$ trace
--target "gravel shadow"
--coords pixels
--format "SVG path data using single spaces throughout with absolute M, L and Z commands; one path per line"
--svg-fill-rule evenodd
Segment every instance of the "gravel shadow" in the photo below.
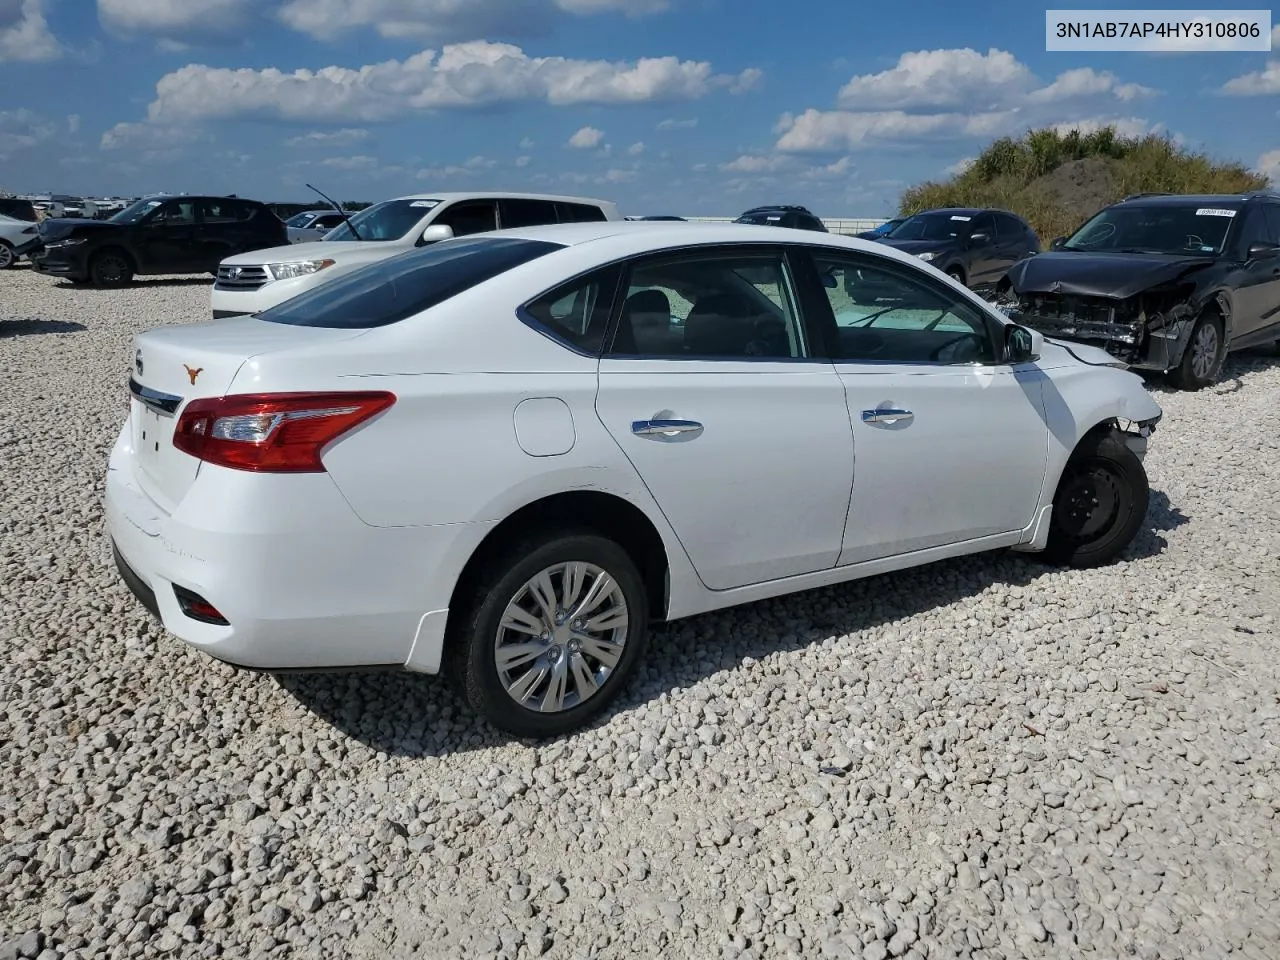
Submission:
M 136 278 L 127 288 L 98 288 L 82 282 L 73 282 L 66 280 L 59 280 L 53 284 L 54 289 L 71 290 L 94 293 L 117 293 L 130 290 L 144 290 L 150 287 L 183 287 L 201 285 L 211 286 L 215 278 L 207 276 L 149 278 L 151 277 Z
M 691 686 L 720 670 L 732 669 L 748 657 L 759 659 L 775 653 L 796 651 L 833 637 L 891 624 L 961 601 L 996 585 L 1027 587 L 1057 571 L 1031 555 L 999 550 L 934 563 L 908 572 L 921 589 L 900 590 L 901 571 L 736 607 L 654 627 L 647 657 L 626 693 L 590 726 L 604 725 L 615 715 L 652 702 L 672 690 Z M 390 671 L 274 674 L 272 679 L 307 710 L 342 733 L 383 754 L 413 758 L 456 754 L 521 742 L 494 729 L 470 712 L 445 677 Z M 1147 519 L 1123 559 L 1137 562 L 1160 554 L 1168 544 L 1162 534 L 1190 522 L 1163 492 L 1152 490 Z M 689 643 L 698 637 L 713 638 L 714 659 Z M 749 619 L 753 628 L 741 627 Z
M 0 337 L 43 334 L 64 334 L 84 331 L 88 328 L 79 322 L 60 320 L 50 320 L 37 318 L 0 319 Z

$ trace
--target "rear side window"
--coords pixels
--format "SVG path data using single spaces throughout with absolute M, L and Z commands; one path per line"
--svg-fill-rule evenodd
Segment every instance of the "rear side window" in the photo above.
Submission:
M 393 324 L 451 298 L 506 271 L 561 248 L 562 244 L 511 238 L 479 237 L 450 240 L 418 249 L 363 267 L 257 314 L 257 319 L 291 325 L 331 328 L 362 329 Z
M 525 306 L 522 312 L 554 338 L 588 354 L 599 355 L 602 348 L 619 276 L 619 268 L 611 267 L 574 280 L 539 297 Z
M 248 203 L 235 199 L 210 198 L 200 202 L 202 219 L 207 222 L 228 222 L 248 220 L 255 214 L 255 208 Z
M 548 201 L 516 198 L 499 200 L 499 211 L 501 227 L 505 229 L 553 224 L 557 223 L 557 212 L 554 203 Z
M 601 208 L 592 205 L 563 202 L 557 202 L 556 207 L 560 222 L 602 222 L 608 219 Z

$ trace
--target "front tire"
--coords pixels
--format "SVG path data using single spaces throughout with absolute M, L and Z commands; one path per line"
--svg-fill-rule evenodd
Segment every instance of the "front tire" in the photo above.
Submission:
M 1095 567 L 1111 562 L 1129 546 L 1147 513 L 1149 497 L 1149 482 L 1141 461 L 1117 431 L 1091 433 L 1081 442 L 1068 461 L 1054 496 L 1049 538 L 1044 556 L 1047 561 L 1080 568 Z
M 1221 318 L 1213 313 L 1205 313 L 1197 320 L 1179 363 L 1171 372 L 1170 379 L 1174 386 L 1184 391 L 1196 391 L 1215 383 L 1219 378 L 1226 355 L 1225 327 Z
M 648 636 L 649 611 L 645 584 L 634 562 L 619 545 L 590 531 L 534 535 L 506 546 L 475 579 L 471 599 L 460 608 L 456 629 L 450 629 L 449 654 L 455 683 L 470 706 L 500 730 L 522 738 L 537 739 L 561 735 L 583 726 L 618 696 L 643 655 Z
M 951 267 L 946 270 L 947 275 L 963 286 L 967 286 L 966 278 L 963 271 L 958 267 Z
M 110 288 L 126 287 L 132 281 L 134 274 L 133 266 L 127 255 L 123 251 L 112 249 L 97 252 L 89 263 L 89 277 L 92 284 L 97 287 Z
M 16 263 L 18 258 L 13 247 L 7 241 L 0 239 L 0 270 L 12 268 Z

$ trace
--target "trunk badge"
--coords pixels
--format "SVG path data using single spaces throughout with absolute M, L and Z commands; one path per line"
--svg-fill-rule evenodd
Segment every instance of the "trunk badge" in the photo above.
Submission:
M 197 377 L 202 372 L 203 367 L 193 369 L 189 365 L 183 364 L 184 368 L 188 375 L 191 385 L 195 385 Z
M 144 364 L 141 350 L 139 348 L 135 354 L 134 363 L 136 372 L 138 376 L 142 376 L 144 371 Z

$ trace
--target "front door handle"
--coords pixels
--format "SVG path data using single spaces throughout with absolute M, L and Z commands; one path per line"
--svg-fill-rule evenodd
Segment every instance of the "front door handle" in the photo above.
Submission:
M 869 410 L 863 410 L 861 414 L 862 422 L 867 423 L 878 423 L 893 424 L 900 421 L 911 422 L 914 418 L 913 412 L 909 410 L 893 408 L 878 408 Z
M 700 435 L 704 428 L 700 422 L 680 419 L 652 419 L 633 421 L 631 425 L 632 434 L 643 438 L 667 442 L 691 440 Z

